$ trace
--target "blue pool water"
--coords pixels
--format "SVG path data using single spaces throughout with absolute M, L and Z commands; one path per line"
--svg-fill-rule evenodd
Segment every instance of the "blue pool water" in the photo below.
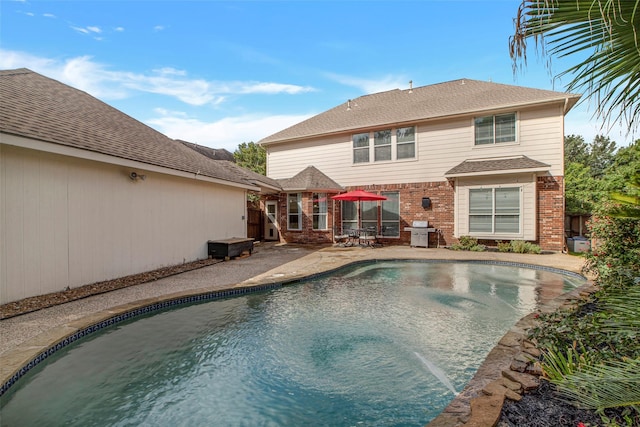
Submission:
M 541 298 L 551 298 L 582 283 L 574 277 L 538 270 L 505 266 L 454 263 L 383 262 L 349 267 L 327 276 L 271 291 L 166 310 L 109 327 L 62 349 L 29 372 L 0 399 L 1 426 L 44 425 L 108 426 L 302 426 L 422 426 L 436 416 L 471 378 L 490 350 L 516 320 L 535 310 Z

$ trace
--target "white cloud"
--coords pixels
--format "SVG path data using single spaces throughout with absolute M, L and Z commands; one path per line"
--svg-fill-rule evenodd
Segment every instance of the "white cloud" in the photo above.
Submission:
M 72 29 L 80 33 L 85 34 L 99 34 L 103 31 L 98 27 L 94 26 L 80 27 L 75 26 L 71 26 Z
M 311 91 L 311 87 L 269 82 L 215 81 L 189 78 L 187 72 L 169 67 L 156 69 L 148 74 L 109 70 L 107 66 L 94 61 L 90 56 L 75 57 L 64 61 L 38 57 L 25 53 L 0 49 L 0 68 L 4 69 L 26 67 L 44 75 L 61 81 L 74 87 L 85 91 L 101 99 L 122 99 L 128 97 L 134 91 L 158 94 L 176 98 L 187 104 L 196 106 L 217 105 L 225 101 L 228 95 L 269 94 L 285 93 L 296 94 Z
M 115 26 L 114 31 L 119 32 L 123 32 L 125 31 L 124 27 L 118 26 L 120 27 L 116 27 Z
M 185 76 L 187 74 L 185 70 L 180 70 L 170 67 L 165 67 L 163 68 L 151 70 L 155 73 L 163 75 Z
M 368 79 L 331 73 L 323 73 L 326 77 L 341 84 L 358 88 L 366 94 L 376 93 L 399 88 L 408 88 L 408 81 L 410 80 L 403 76 L 383 76 L 378 78 Z
M 165 27 L 161 25 L 157 25 L 153 27 L 154 31 L 162 31 L 166 28 Z
M 267 136 L 291 126 L 312 116 L 314 114 L 304 115 L 281 115 L 265 116 L 252 115 L 229 117 L 211 122 L 207 122 L 187 117 L 185 113 L 155 110 L 160 116 L 146 120 L 147 124 L 168 136 L 175 139 L 180 139 L 214 148 L 224 148 L 232 152 L 243 142 L 257 142 Z
M 44 13 L 43 16 L 49 18 L 57 18 L 56 15 L 49 13 Z
M 286 84 L 263 82 L 252 82 L 250 83 L 237 83 L 240 87 L 239 93 L 248 94 L 274 94 L 281 93 L 296 94 L 314 91 L 315 89 L 311 87 Z

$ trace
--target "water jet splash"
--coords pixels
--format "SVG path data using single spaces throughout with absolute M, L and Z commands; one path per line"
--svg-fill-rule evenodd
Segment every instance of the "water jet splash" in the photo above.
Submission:
M 453 385 L 448 378 L 444 372 L 434 364 L 417 352 L 413 352 L 416 356 L 440 382 L 444 385 L 456 396 L 459 394 L 455 389 Z

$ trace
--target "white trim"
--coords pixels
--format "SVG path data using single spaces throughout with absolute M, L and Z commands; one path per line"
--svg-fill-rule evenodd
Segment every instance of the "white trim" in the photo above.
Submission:
M 291 192 L 287 194 L 286 200 L 287 216 L 287 231 L 302 231 L 303 227 L 302 220 L 303 222 L 302 201 L 302 193 L 298 192 Z M 290 220 L 290 216 L 293 215 L 290 211 L 289 197 L 295 193 L 297 199 L 298 211 L 297 213 L 298 219 L 299 228 L 291 228 L 290 225 L 291 225 Z

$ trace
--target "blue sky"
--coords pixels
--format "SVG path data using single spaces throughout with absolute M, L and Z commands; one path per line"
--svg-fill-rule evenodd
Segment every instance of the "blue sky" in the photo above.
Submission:
M 508 49 L 509 36 L 515 31 L 513 22 L 520 0 L 324 1 L 170 1 L 132 0 L 74 1 L 0 0 L 0 69 L 28 68 L 87 92 L 168 136 L 234 152 L 239 143 L 258 140 L 353 98 L 370 93 L 406 87 L 411 79 L 415 87 L 463 78 L 563 91 L 568 79 L 553 81 L 545 59 L 530 51 L 527 66 L 514 75 Z M 600 131 L 600 124 L 591 119 L 595 107 L 585 102 L 566 115 L 566 134 L 581 134 L 589 143 L 596 134 L 603 133 L 622 146 L 631 141 L 617 127 L 608 132 Z M 551 73 L 558 74 L 574 62 L 553 61 Z

